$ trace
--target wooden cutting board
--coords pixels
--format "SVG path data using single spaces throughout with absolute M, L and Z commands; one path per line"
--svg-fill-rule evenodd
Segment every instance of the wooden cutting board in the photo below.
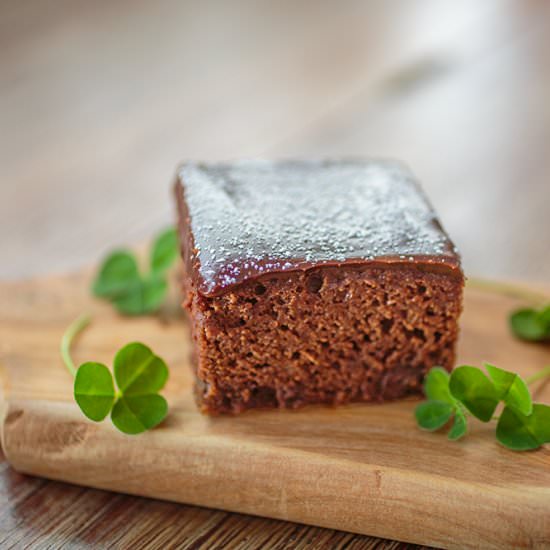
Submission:
M 449 442 L 444 434 L 427 434 L 417 429 L 413 417 L 414 401 L 380 405 L 354 405 L 337 408 L 312 407 L 295 412 L 250 412 L 238 417 L 209 418 L 199 414 L 192 399 L 187 329 L 175 296 L 159 318 L 123 319 L 108 306 L 89 297 L 90 272 L 0 285 L 0 361 L 4 393 L 2 404 L 2 446 L 7 459 L 17 471 L 94 487 L 311 524 L 377 536 L 449 548 L 517 548 L 550 546 L 550 448 L 517 454 L 498 445 L 493 434 L 494 426 L 471 421 L 470 436 L 459 442 Z M 165 392 L 171 405 L 168 418 L 159 428 L 138 436 L 126 436 L 116 431 L 108 421 L 96 425 L 83 417 L 72 399 L 72 379 L 61 362 L 58 351 L 61 335 L 69 323 L 83 312 L 93 313 L 93 323 L 75 344 L 75 361 L 96 360 L 110 364 L 117 349 L 129 341 L 139 340 L 151 346 L 171 367 L 171 377 Z M 458 361 L 478 365 L 485 360 L 529 376 L 550 362 L 549 347 L 521 344 L 508 334 L 505 315 L 520 302 L 515 298 L 485 291 L 467 289 Z M 550 384 L 540 384 L 535 390 L 537 400 L 550 402 Z

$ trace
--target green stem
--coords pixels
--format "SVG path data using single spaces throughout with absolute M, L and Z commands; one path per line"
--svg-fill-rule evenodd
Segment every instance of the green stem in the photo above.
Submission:
M 533 383 L 546 377 L 550 377 L 550 366 L 548 366 L 535 373 L 535 374 L 525 378 L 525 382 L 529 385 Z
M 466 283 L 467 287 L 483 290 L 488 290 L 493 292 L 510 296 L 515 298 L 519 298 L 531 303 L 542 304 L 550 301 L 550 297 L 540 292 L 532 291 L 520 286 L 512 284 L 476 278 L 469 278 Z
M 65 365 L 70 373 L 73 377 L 76 375 L 77 369 L 71 357 L 71 347 L 74 339 L 88 326 L 91 321 L 91 317 L 88 315 L 82 315 L 70 324 L 63 335 L 60 348 L 61 355 Z

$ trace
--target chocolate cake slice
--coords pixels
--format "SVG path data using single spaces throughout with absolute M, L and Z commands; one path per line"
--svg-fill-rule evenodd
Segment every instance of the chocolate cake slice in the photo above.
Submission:
M 178 171 L 176 185 L 182 253 L 184 261 L 184 292 L 193 338 L 197 398 L 203 413 L 237 413 L 246 409 L 264 407 L 293 408 L 312 403 L 340 404 L 355 401 L 382 401 L 419 393 L 426 370 L 437 364 L 451 370 L 454 360 L 464 279 L 456 251 L 411 173 L 397 161 L 347 160 L 343 161 L 251 161 L 221 164 L 183 164 Z

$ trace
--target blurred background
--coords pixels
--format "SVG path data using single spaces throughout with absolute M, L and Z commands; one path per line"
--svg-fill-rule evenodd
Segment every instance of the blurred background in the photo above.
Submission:
M 171 0 L 98 0 L 91 2 L 68 0 L 0 0 L 0 278 L 10 279 L 75 269 L 94 262 L 112 246 L 141 243 L 174 219 L 170 183 L 177 163 L 185 159 L 213 160 L 257 156 L 275 157 L 364 155 L 397 157 L 408 163 L 417 174 L 462 253 L 468 275 L 541 281 L 550 278 L 550 2 L 543 0 L 479 0 L 267 1 L 188 2 Z

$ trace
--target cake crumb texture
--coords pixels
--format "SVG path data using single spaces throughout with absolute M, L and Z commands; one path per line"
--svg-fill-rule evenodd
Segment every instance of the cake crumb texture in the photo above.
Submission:
M 400 267 L 347 267 L 328 267 L 262 277 L 216 297 L 206 297 L 190 291 L 188 303 L 196 352 L 197 398 L 203 411 L 209 413 L 238 413 L 246 409 L 267 407 L 294 408 L 313 403 L 339 404 L 357 401 L 384 401 L 420 393 L 423 377 L 429 368 L 438 365 L 450 370 L 454 362 L 463 280 L 447 274 Z

